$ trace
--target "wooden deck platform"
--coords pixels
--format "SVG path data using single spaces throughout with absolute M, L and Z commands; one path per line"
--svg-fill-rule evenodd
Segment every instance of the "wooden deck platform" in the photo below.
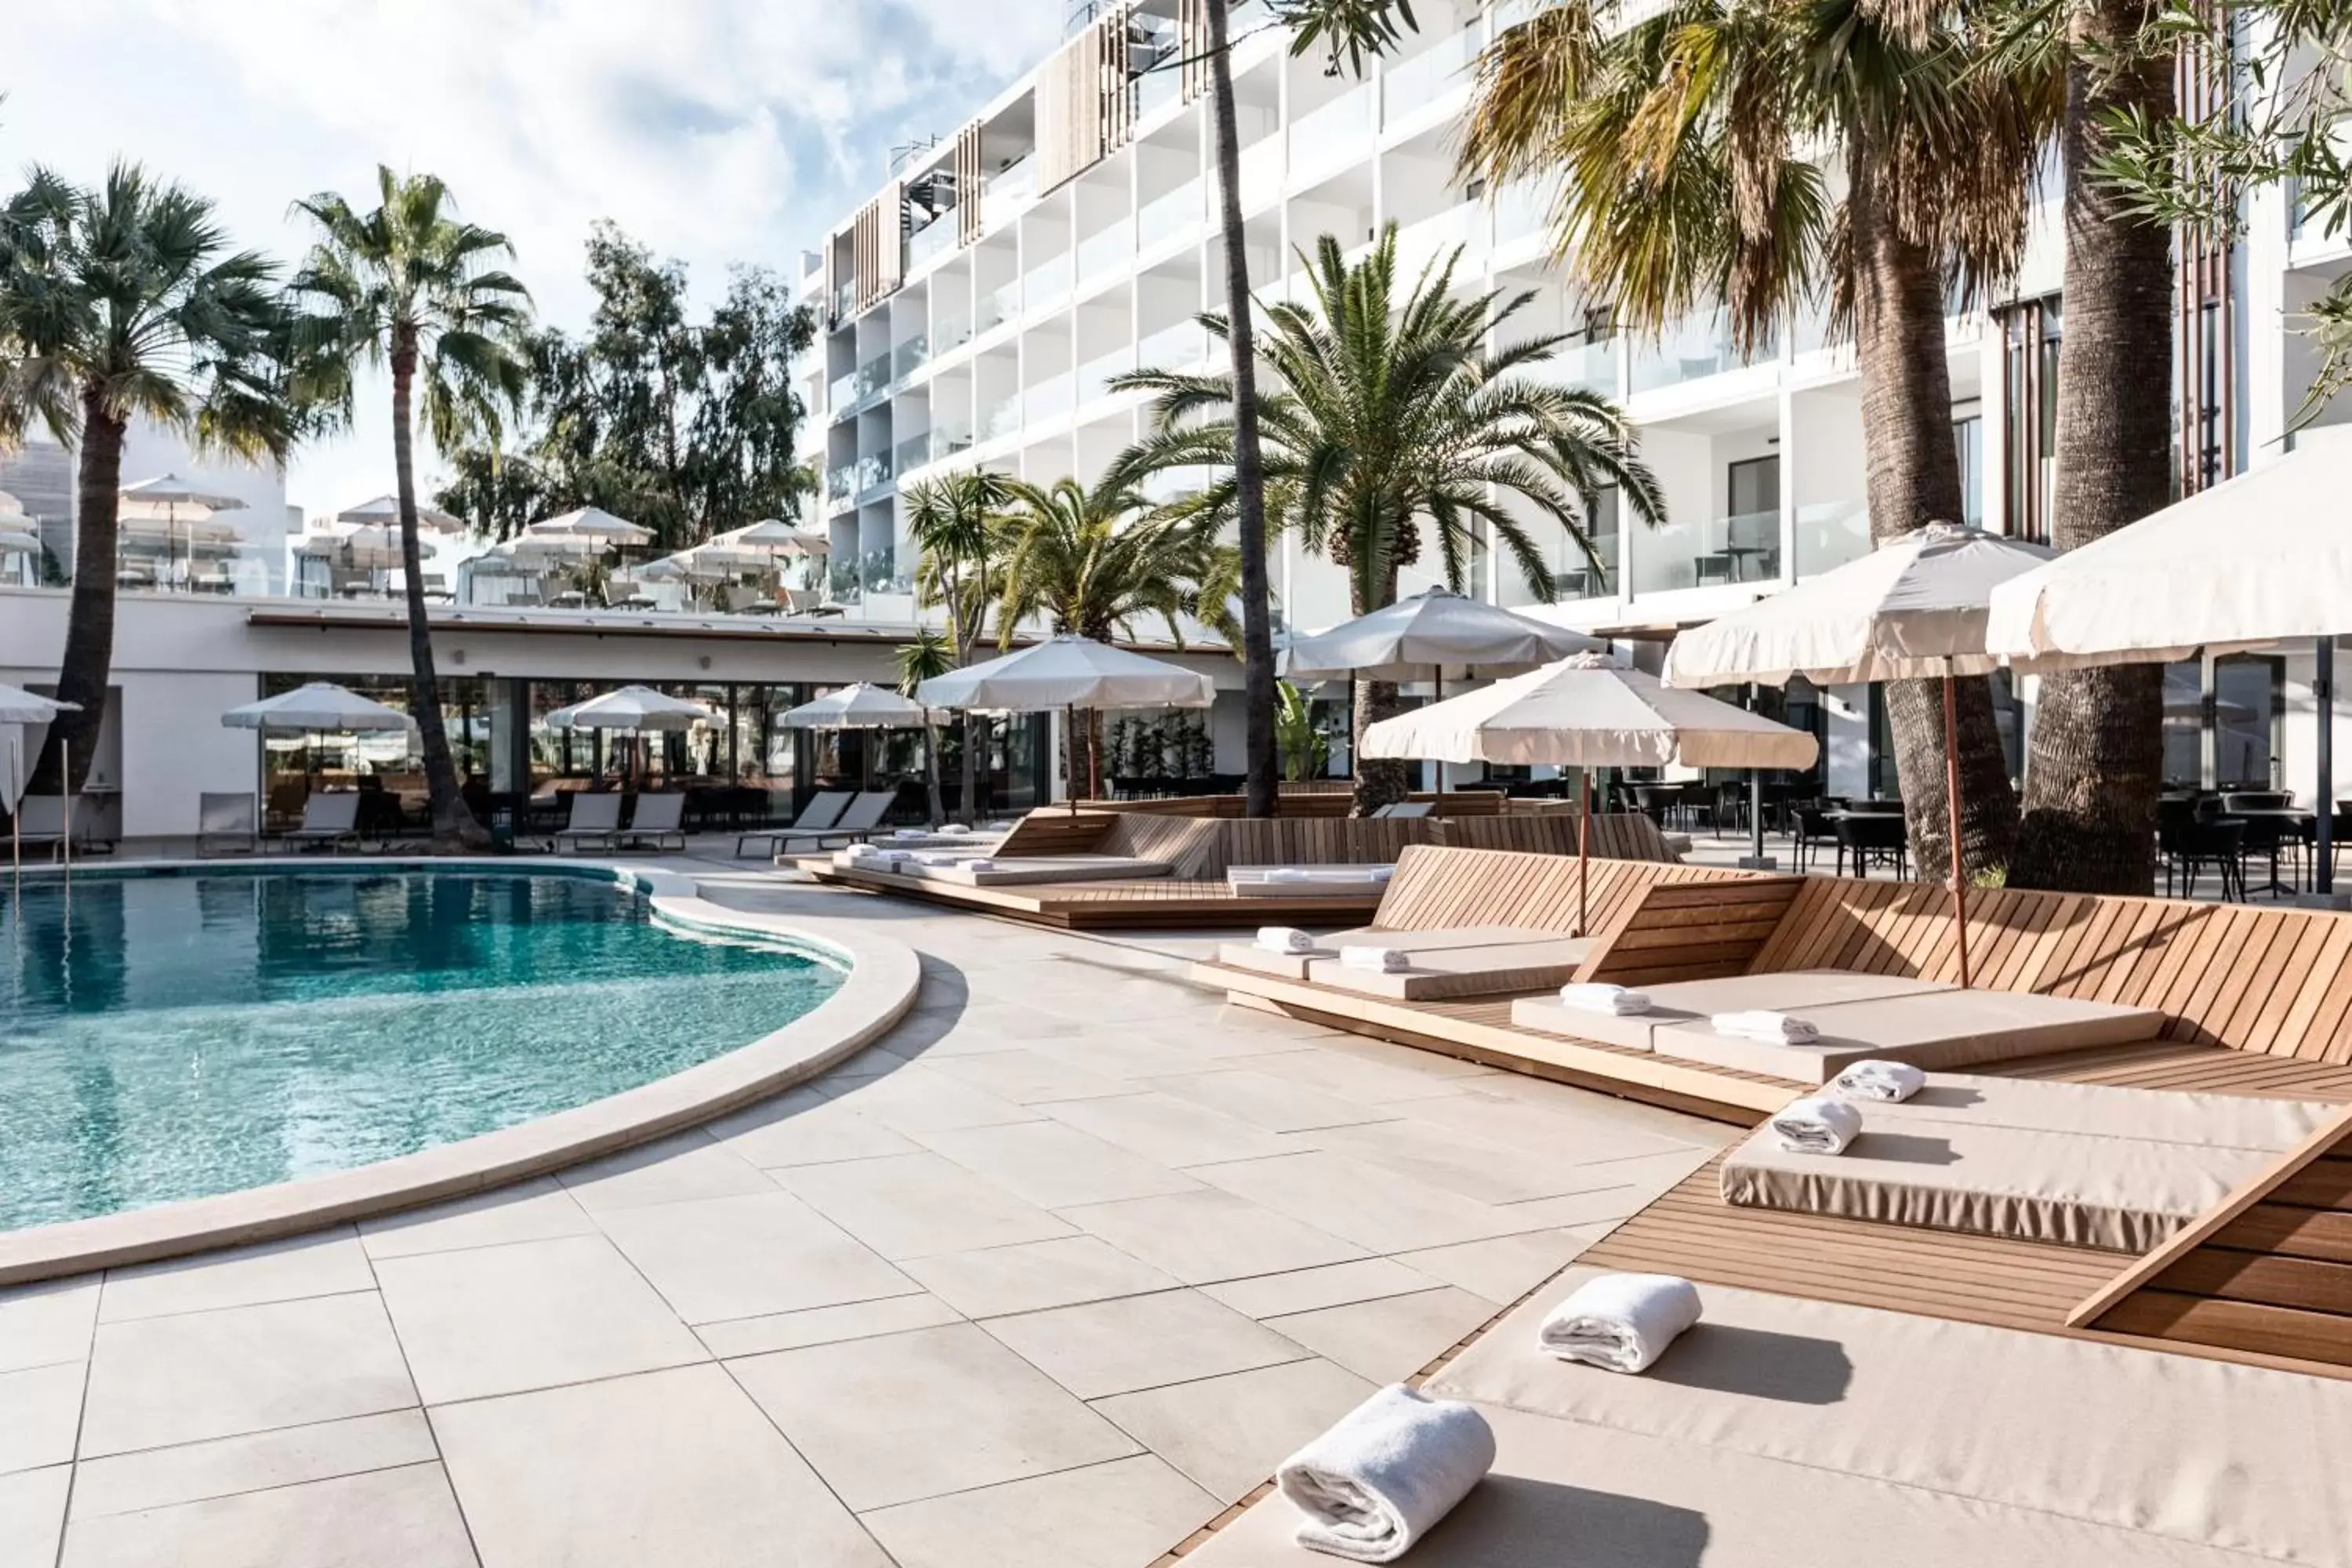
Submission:
M 1067 930 L 1230 930 L 1274 923 L 1315 926 L 1353 926 L 1368 922 L 1379 906 L 1380 890 L 1373 886 L 1360 893 L 1271 898 L 1238 896 L 1225 881 L 1164 878 L 978 888 L 840 868 L 827 857 L 811 857 L 798 862 L 801 868 L 827 884 L 957 908 Z

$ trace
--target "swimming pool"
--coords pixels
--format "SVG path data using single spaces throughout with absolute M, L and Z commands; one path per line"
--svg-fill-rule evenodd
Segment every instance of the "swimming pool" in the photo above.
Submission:
M 70 1220 L 351 1168 L 474 1136 L 629 1089 L 751 1043 L 818 1005 L 844 978 L 835 965 L 782 943 L 666 928 L 635 892 L 591 877 L 498 871 L 340 872 L 302 870 L 119 876 L 26 886 L 21 902 L 0 893 L 0 1230 Z

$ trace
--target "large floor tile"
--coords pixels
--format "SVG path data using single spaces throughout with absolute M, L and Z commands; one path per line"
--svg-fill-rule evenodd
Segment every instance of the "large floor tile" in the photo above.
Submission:
M 100 1277 L 89 1276 L 0 1289 L 0 1372 L 86 1358 L 89 1352 L 100 1294 Z
M 75 1456 L 84 1386 L 85 1363 L 69 1362 L 0 1374 L 0 1475 L 70 1462 Z
M 68 1528 L 61 1568 L 473 1568 L 476 1559 L 446 1478 L 438 1464 L 419 1464 L 135 1512 L 76 1519 Z
M 1094 1406 L 1223 1503 L 1234 1500 L 1271 1477 L 1277 1465 L 1360 1403 L 1375 1385 L 1327 1360 L 1310 1359 L 1098 1399 Z
M 1392 1119 L 1397 1112 L 1275 1076 L 1253 1067 L 1239 1067 L 1231 1070 L 1193 1074 L 1150 1081 L 1154 1089 L 1278 1133 Z
M 1037 1122 L 920 1134 L 920 1141 L 932 1151 L 1041 1207 L 1059 1207 L 1197 1190 L 1201 1184 L 1181 1173 L 1058 1121 Z
M 434 1427 L 485 1568 L 640 1568 L 656 1563 L 710 1568 L 889 1568 L 882 1552 L 725 1370 L 696 1366 L 451 1405 L 433 1412 Z
M 758 1356 L 729 1363 L 730 1369 L 848 1506 L 861 1511 L 1133 1454 L 1138 1446 L 1052 1380 L 972 1325 L 965 1324 Z
M 414 1406 L 418 1398 L 381 1299 L 373 1294 L 352 1294 L 102 1324 L 96 1333 L 79 1452 L 87 1458 Z
M 773 1185 L 761 1172 L 735 1152 L 714 1142 L 702 1130 L 696 1131 L 564 1171 L 558 1178 L 583 1208 L 593 1214 L 635 1206 L 739 1195 L 773 1190 Z
M 1465 1086 L 1462 1078 L 1416 1072 L 1388 1063 L 1368 1059 L 1334 1049 L 1320 1048 L 1266 1058 L 1253 1063 L 1253 1069 L 1371 1106 L 1388 1105 L 1458 1093 Z
M 1242 1120 L 1156 1090 L 1103 1099 L 1060 1102 L 1043 1108 L 1050 1117 L 1161 1164 L 1172 1167 L 1208 1163 L 1265 1157 L 1296 1151 L 1298 1146 L 1286 1138 Z
M 881 1510 L 864 1521 L 903 1568 L 1141 1568 L 1214 1515 L 1216 1502 L 1158 1458 L 1149 1455 Z
M 595 1225 L 577 1202 L 552 1178 L 539 1179 L 360 1224 L 362 1242 L 371 1258 L 404 1257 L 419 1253 L 552 1238 L 593 1232 Z
M 814 1086 L 805 1086 L 709 1125 L 722 1145 L 756 1166 L 768 1168 L 866 1158 L 917 1152 L 917 1144 L 863 1115 L 847 1103 L 835 1101 Z
M 897 1131 L 908 1134 L 1037 1120 L 1038 1112 L 953 1078 L 927 1063 L 919 1062 L 880 1078 L 855 1079 L 823 1079 L 817 1087 L 864 1117 Z
M 1003 1315 L 1173 1289 L 1180 1282 L 1095 1237 L 1084 1235 L 1013 1246 L 945 1254 L 908 1261 L 905 1270 L 966 1316 L 976 1318 Z
M 424 1411 L 406 1409 L 84 1460 L 76 1477 L 71 1508 L 75 1518 L 141 1511 L 246 1492 L 432 1461 L 438 1457 Z
M 891 1259 L 1042 1239 L 1069 1234 L 1072 1228 L 1052 1215 L 937 1154 L 918 1154 L 780 1170 L 773 1174 L 786 1188 L 867 1246 Z
M 1363 1248 L 1228 1193 L 1207 1190 L 1066 1209 L 1061 1216 L 1187 1285 L 1312 1268 L 1366 1257 Z
M 1410 1119 L 1365 1126 L 1326 1129 L 1297 1135 L 1299 1142 L 1480 1203 L 1507 1204 L 1625 1184 L 1628 1177 L 1612 1173 L 1611 1166 L 1578 1164 L 1555 1151 L 1549 1156 L 1470 1136 L 1452 1127 Z M 1702 1156 L 1695 1150 L 1685 1153 L 1693 1164 Z
M 1194 1168 L 1193 1173 L 1213 1185 L 1340 1237 L 1371 1251 L 1390 1253 L 1461 1242 L 1543 1226 L 1499 1205 L 1480 1203 L 1404 1176 L 1335 1154 L 1319 1152 Z
M 690 1201 L 614 1211 L 599 1217 L 604 1232 L 687 1323 L 698 1324 L 913 1293 L 916 1283 L 789 1193 L 772 1191 L 742 1196 Z
M 388 1259 L 377 1266 L 383 1295 L 425 1404 L 435 1404 L 656 1369 L 706 1359 L 702 1343 L 608 1240 L 599 1235 Z
M 1440 1280 L 1389 1258 L 1370 1258 L 1301 1270 L 1238 1279 L 1201 1287 L 1204 1293 L 1240 1312 L 1261 1321 L 1271 1317 L 1425 1290 Z
M 938 1072 L 1014 1103 L 1031 1105 L 1054 1101 L 1100 1097 L 1130 1091 L 1130 1086 L 1118 1079 L 1092 1071 L 1064 1057 L 1024 1048 L 947 1058 L 931 1063 Z
M 374 1280 L 366 1257 L 352 1229 L 341 1227 L 331 1232 L 110 1271 L 105 1279 L 99 1313 L 101 1322 L 373 1289 Z
M 1223 1068 L 1230 1058 L 1213 1057 L 1125 1031 L 1096 1030 L 1076 1038 L 1042 1041 L 1035 1050 L 1093 1073 L 1126 1083 L 1131 1091 L 1140 1080 Z
M 1302 1359 L 1305 1352 L 1294 1342 L 1196 1291 L 1183 1290 L 1118 1299 L 989 1320 L 985 1330 L 1080 1397 L 1091 1399 Z
M 724 1359 L 870 1337 L 960 1322 L 963 1316 L 940 1298 L 926 1292 L 704 1324 L 696 1331 L 713 1354 Z
M 1319 1354 L 1376 1383 L 1396 1382 L 1411 1375 L 1492 1319 L 1499 1310 L 1496 1304 L 1451 1286 L 1432 1290 L 1275 1318 L 1267 1325 Z
M 1563 1268 L 1596 1239 L 1600 1232 L 1560 1229 L 1530 1232 L 1400 1255 L 1399 1261 L 1420 1272 L 1499 1304 L 1509 1304 Z
M 1489 1143 L 1509 1146 L 1543 1160 L 1571 1165 L 1693 1148 L 1691 1144 L 1638 1127 L 1608 1121 L 1585 1112 L 1569 1113 L 1553 1105 L 1522 1100 L 1496 1089 L 1490 1080 L 1483 1080 L 1462 1094 L 1412 1105 L 1409 1113 L 1416 1122 L 1446 1128 Z
M 0 1563 L 47 1568 L 55 1562 L 63 1528 L 72 1471 L 69 1466 L 61 1465 L 46 1469 L 0 1476 Z

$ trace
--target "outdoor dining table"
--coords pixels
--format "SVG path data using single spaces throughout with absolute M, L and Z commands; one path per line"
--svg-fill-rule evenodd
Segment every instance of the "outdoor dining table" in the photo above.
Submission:
M 2270 849 L 2271 876 L 2263 890 L 2280 896 L 2292 896 L 2301 889 L 2281 884 L 2277 879 L 2277 848 L 2290 844 L 2300 845 L 2315 837 L 2316 817 L 2313 811 L 2289 807 L 2242 808 L 2223 811 L 2210 820 L 2218 822 L 2240 821 L 2250 825 L 2271 824 L 2278 830 L 2275 840 L 2268 845 L 2251 841 L 2244 846 L 2247 850 Z

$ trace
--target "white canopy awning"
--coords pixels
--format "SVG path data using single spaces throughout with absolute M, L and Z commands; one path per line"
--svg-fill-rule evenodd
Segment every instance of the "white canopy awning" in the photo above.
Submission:
M 688 730 L 698 723 L 715 722 L 715 713 L 700 704 L 670 697 L 642 685 L 631 685 L 549 714 L 546 721 L 551 727 L 669 731 Z
M 160 476 L 122 486 L 117 493 L 121 500 L 134 504 L 163 509 L 194 508 L 209 512 L 246 509 L 246 502 L 238 498 L 193 484 L 170 472 Z
M 0 684 L 0 724 L 37 725 L 48 723 L 61 711 L 79 711 L 79 705 L 41 696 L 13 685 Z
M 607 544 L 644 544 L 655 537 L 653 531 L 591 505 L 531 523 L 523 531 L 527 538 L 565 537 L 590 540 Z
M 829 551 L 829 541 L 824 534 L 800 530 L 781 520 L 768 519 L 714 536 L 709 543 L 766 551 L 783 555 L 824 554 Z
M 356 525 L 383 525 L 397 531 L 399 523 L 397 497 L 394 495 L 383 495 L 337 513 L 334 521 Z M 467 526 L 464 520 L 419 500 L 415 506 L 420 529 L 446 533 L 461 532 Z
M 845 687 L 782 713 L 775 721 L 781 727 L 812 729 L 860 729 L 918 728 L 925 724 L 929 711 L 923 705 L 885 687 L 862 682 Z
M 1656 678 L 1595 655 L 1577 655 L 1553 665 L 1388 719 L 1366 728 L 1361 740 L 1364 756 L 1503 764 L 1591 767 L 1665 766 L 1804 769 L 1818 758 L 1815 737 L 1694 691 L 1667 689 Z
M 1214 684 L 1209 676 L 1082 637 L 1065 636 L 1030 646 L 1005 656 L 921 682 L 916 697 L 932 708 L 1033 711 L 1066 707 L 1102 709 L 1160 707 L 1207 707 L 1214 701 Z
M 1434 587 L 1317 635 L 1293 637 L 1280 656 L 1279 670 L 1289 679 L 1306 681 L 1357 676 L 1368 679 L 1402 680 L 1427 677 L 1435 669 L 1464 668 L 1479 676 L 1517 674 L 1573 654 L 1606 651 L 1606 645 L 1573 630 Z
M 221 715 L 224 726 L 281 732 L 384 732 L 408 730 L 411 722 L 408 714 L 330 682 L 310 682 L 291 692 L 230 709 Z

